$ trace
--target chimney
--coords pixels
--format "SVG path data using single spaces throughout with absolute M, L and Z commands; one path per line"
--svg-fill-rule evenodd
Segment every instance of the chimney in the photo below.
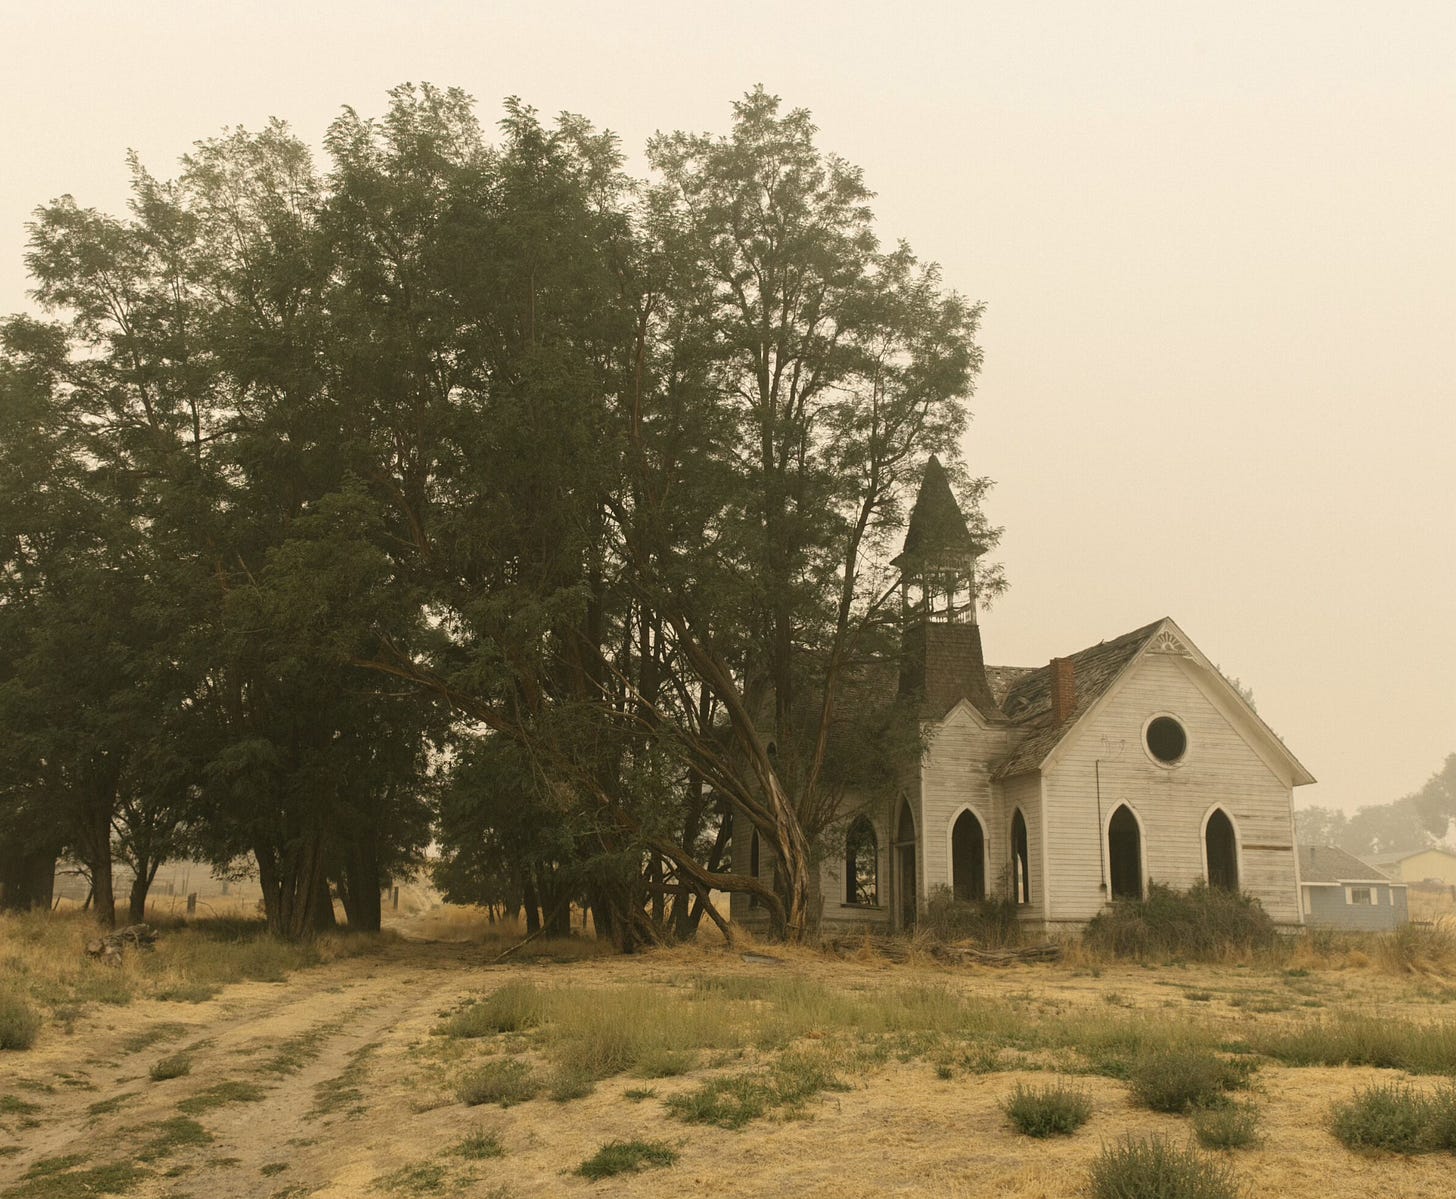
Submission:
M 1059 726 L 1068 719 L 1076 706 L 1076 692 L 1074 664 L 1072 658 L 1053 658 L 1050 662 L 1050 687 L 1052 720 L 1054 725 Z

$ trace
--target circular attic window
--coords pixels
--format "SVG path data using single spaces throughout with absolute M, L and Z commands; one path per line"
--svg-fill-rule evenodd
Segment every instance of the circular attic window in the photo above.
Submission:
M 1145 732 L 1146 745 L 1150 754 L 1159 762 L 1166 765 L 1173 765 L 1179 762 L 1186 752 L 1188 743 L 1186 731 L 1178 720 L 1170 716 L 1159 716 L 1149 723 Z

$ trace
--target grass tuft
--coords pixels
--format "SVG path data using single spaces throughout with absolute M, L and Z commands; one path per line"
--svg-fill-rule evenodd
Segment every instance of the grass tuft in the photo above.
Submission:
M 464 1074 L 457 1083 L 457 1096 L 461 1102 L 471 1106 L 493 1103 L 506 1107 L 533 1099 L 541 1087 L 526 1062 L 513 1058 L 505 1058 L 488 1062 Z
M 261 1086 L 244 1081 L 232 1080 L 217 1084 L 178 1103 L 177 1109 L 185 1115 L 194 1115 L 233 1104 L 259 1102 L 265 1098 L 266 1092 Z
M 1331 1131 L 1348 1148 L 1358 1151 L 1385 1151 L 1409 1155 L 1430 1152 L 1456 1153 L 1456 1082 L 1448 1081 L 1431 1094 L 1421 1094 L 1406 1083 L 1397 1082 L 1373 1086 L 1360 1091 L 1348 1102 L 1332 1109 Z
M 153 1082 L 158 1082 L 177 1078 L 190 1074 L 193 1059 L 186 1053 L 178 1053 L 160 1059 L 152 1065 L 149 1071 L 149 1076 Z
M 1192 1122 L 1194 1133 L 1203 1148 L 1225 1150 L 1252 1147 L 1259 1143 L 1259 1110 L 1251 1104 L 1230 1105 L 1222 1107 L 1200 1109 L 1194 1113 Z
M 0 993 L 0 1050 L 27 1050 L 33 1046 L 41 1025 L 41 1016 L 26 1000 L 15 994 Z
M 1111 1146 L 1105 1146 L 1092 1166 L 1090 1179 L 1092 1199 L 1238 1199 L 1239 1189 L 1230 1166 L 1190 1148 L 1177 1148 L 1161 1137 L 1141 1138 L 1129 1136 Z
M 1204 1048 L 1168 1044 L 1145 1049 L 1132 1063 L 1128 1080 L 1134 1096 L 1142 1106 L 1154 1111 L 1179 1114 L 1198 1108 L 1225 1106 L 1228 1102 L 1227 1092 L 1247 1087 L 1252 1065 L 1242 1060 L 1230 1061 Z
M 834 1073 L 826 1060 L 817 1055 L 787 1053 L 766 1070 L 710 1079 L 694 1090 L 669 1097 L 665 1104 L 669 1113 L 688 1123 L 708 1124 L 730 1129 L 740 1129 L 752 1121 L 774 1112 L 790 1116 L 799 1113 L 808 1100 L 825 1091 L 850 1089 Z
M 578 1167 L 576 1173 L 594 1181 L 651 1167 L 667 1167 L 676 1163 L 680 1154 L 665 1142 L 633 1140 L 608 1142 Z
M 469 1135 L 449 1150 L 452 1155 L 471 1160 L 483 1160 L 504 1156 L 504 1149 L 496 1133 L 485 1130 L 481 1130 Z
M 1040 1138 L 1058 1135 L 1069 1135 L 1088 1121 L 1092 1111 L 1091 1097 L 1082 1089 L 1054 1083 L 1034 1088 L 1019 1084 L 1002 1106 L 1012 1125 L 1024 1135 Z

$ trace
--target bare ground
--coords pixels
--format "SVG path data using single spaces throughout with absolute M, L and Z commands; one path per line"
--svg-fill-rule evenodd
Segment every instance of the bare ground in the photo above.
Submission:
M 783 965 L 750 965 L 726 951 L 680 950 L 634 958 L 491 966 L 479 945 L 399 941 L 368 957 L 339 961 L 295 974 L 284 983 L 242 983 L 199 1005 L 144 1000 L 120 1009 L 95 1009 L 68 1033 L 48 1028 L 31 1052 L 0 1054 L 0 1195 L 33 1193 L 36 1163 L 74 1156 L 73 1170 L 142 1160 L 126 1194 L 177 1199 L 347 1199 L 391 1195 L 540 1196 L 588 1192 L 617 1196 L 841 1196 L 845 1194 L 1049 1197 L 1085 1193 L 1087 1169 L 1103 1145 L 1129 1132 L 1162 1132 L 1181 1142 L 1189 1137 L 1189 1121 L 1132 1107 L 1124 1084 L 1101 1076 L 1082 1079 L 1094 1102 L 1093 1120 L 1072 1137 L 1035 1142 L 1009 1129 L 999 1105 L 1018 1082 L 1045 1082 L 1046 1074 L 1009 1071 L 941 1078 L 926 1059 L 891 1062 L 852 1079 L 853 1089 L 813 1101 L 802 1119 L 757 1121 L 741 1132 L 684 1125 L 666 1117 L 661 1100 L 700 1081 L 698 1076 L 659 1080 L 646 1100 L 626 1097 L 644 1083 L 616 1077 L 569 1104 L 539 1098 L 507 1109 L 466 1107 L 453 1098 L 432 1032 L 443 1013 L 512 979 L 571 985 L 676 984 L 700 972 L 800 971 L 844 987 L 871 988 L 919 977 L 1003 1001 L 1034 1020 L 1042 1013 L 1123 1008 L 1165 1021 L 1189 1013 L 1239 1026 L 1350 1006 L 1400 1018 L 1449 1019 L 1449 991 L 1353 970 L 1291 979 L 1238 967 L 945 969 L 789 955 Z M 1363 1085 L 1398 1075 L 1374 1069 L 1290 1069 L 1268 1064 L 1259 1073 L 1255 1098 L 1263 1112 L 1264 1144 L 1229 1158 L 1252 1193 L 1330 1199 L 1451 1195 L 1456 1166 L 1450 1155 L 1361 1157 L 1345 1150 L 1326 1130 L 1329 1106 Z M 607 1140 L 645 1136 L 670 1142 L 682 1154 L 677 1166 L 592 1183 L 570 1172 Z M 450 1149 L 478 1130 L 495 1134 L 505 1151 L 499 1158 L 471 1162 Z M 148 1072 L 159 1059 L 182 1051 L 192 1058 L 188 1075 L 154 1083 Z

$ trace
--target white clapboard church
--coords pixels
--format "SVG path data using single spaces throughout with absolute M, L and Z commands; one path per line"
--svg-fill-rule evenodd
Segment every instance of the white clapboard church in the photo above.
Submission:
M 1165 618 L 1033 668 L 986 666 L 974 598 L 977 557 L 985 551 L 970 532 L 940 462 L 930 459 L 899 558 L 906 617 L 900 689 L 918 700 L 925 752 L 897 793 L 864 803 L 827 846 L 819 872 L 822 925 L 828 927 L 907 928 L 934 892 L 945 887 L 962 899 L 1014 896 L 1024 921 L 1050 930 L 1079 927 L 1114 899 L 1142 897 L 1151 881 L 1185 889 L 1198 881 L 1255 895 L 1277 924 L 1299 925 L 1301 908 L 1291 789 L 1315 780 L 1239 693 L 1173 620 Z M 734 870 L 770 877 L 773 864 L 752 837 L 734 844 Z M 733 896 L 733 917 L 751 923 L 762 915 L 743 894 Z

